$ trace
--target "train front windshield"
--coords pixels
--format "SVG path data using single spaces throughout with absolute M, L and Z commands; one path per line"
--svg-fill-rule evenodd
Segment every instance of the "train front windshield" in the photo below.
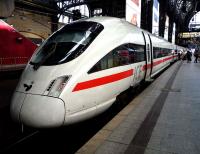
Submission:
M 103 29 L 103 27 L 101 24 L 94 22 L 75 22 L 77 23 L 72 23 L 65 26 L 61 29 L 55 33 L 39 48 L 37 53 L 32 57 L 30 64 L 33 65 L 35 70 L 39 68 L 41 65 L 48 66 L 62 64 L 70 61 L 74 59 L 84 52 L 85 50 Z

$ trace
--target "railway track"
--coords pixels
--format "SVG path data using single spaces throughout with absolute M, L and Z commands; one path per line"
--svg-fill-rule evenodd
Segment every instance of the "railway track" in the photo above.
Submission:
M 44 129 L 36 130 L 25 127 L 24 133 L 21 133 L 21 126 L 14 124 L 9 116 L 9 106 L 3 111 L 2 109 L 0 112 L 0 122 L 5 125 L 0 125 L 0 130 L 4 131 L 10 129 L 4 136 L 5 137 L 0 137 L 0 153 L 15 153 L 13 152 L 28 153 L 32 152 L 36 153 L 47 152 L 64 153 L 70 154 L 74 153 L 83 145 L 94 135 L 107 123 L 118 113 L 136 96 L 148 85 L 144 85 L 143 87 L 139 87 L 135 89 L 130 89 L 120 95 L 117 100 L 112 107 L 102 114 L 92 119 L 73 125 L 59 128 L 51 129 Z M 5 116 L 7 119 L 5 120 Z M 2 129 L 1 127 L 5 127 Z
M 34 131 L 34 132 L 23 134 L 25 133 L 19 134 L 8 139 L 3 142 L 5 143 L 1 144 L 1 146 L 0 153 L 4 153 L 8 152 L 20 144 L 27 141 L 28 139 L 32 137 L 38 133 L 40 132 L 38 131 Z
M 48 152 L 65 153 L 70 154 L 74 153 L 94 135 L 119 112 L 139 93 L 145 88 L 143 86 L 142 88 L 136 89 L 130 89 L 123 93 L 114 104 L 112 107 L 102 114 L 92 119 L 74 125 L 68 126 L 64 126 L 60 128 L 50 129 L 31 130 L 31 129 L 25 127 L 25 132 L 20 135 L 22 136 L 15 137 L 4 146 L 0 152 L 6 153 L 23 152 L 21 153 L 34 152 Z

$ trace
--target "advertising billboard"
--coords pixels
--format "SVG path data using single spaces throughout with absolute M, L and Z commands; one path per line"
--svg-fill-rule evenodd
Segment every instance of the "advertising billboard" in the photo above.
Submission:
M 154 0 L 153 3 L 153 9 L 152 24 L 152 33 L 157 36 L 159 35 L 159 4 L 158 0 Z
M 165 27 L 164 36 L 165 39 L 168 40 L 168 36 L 169 22 L 169 17 L 166 15 Z
M 141 15 L 141 0 L 126 0 L 126 21 L 127 21 L 139 27 L 140 27 Z
M 172 36 L 172 43 L 175 44 L 175 35 L 176 25 L 177 24 L 173 23 L 173 27 Z

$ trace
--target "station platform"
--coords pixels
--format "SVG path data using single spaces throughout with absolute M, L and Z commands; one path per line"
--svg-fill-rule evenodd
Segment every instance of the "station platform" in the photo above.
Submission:
M 200 154 L 200 78 L 200 63 L 188 63 L 185 61 L 178 61 L 171 66 L 156 79 L 140 94 L 130 102 L 127 106 L 84 145 L 75 154 L 89 154 L 93 153 L 98 154 L 144 154 Z

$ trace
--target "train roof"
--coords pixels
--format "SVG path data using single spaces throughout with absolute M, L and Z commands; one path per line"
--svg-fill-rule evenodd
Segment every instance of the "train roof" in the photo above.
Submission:
M 111 21 L 112 23 L 115 22 L 119 22 L 123 20 L 123 19 L 118 18 L 114 17 L 109 17 L 103 16 L 105 17 L 95 17 L 87 18 L 86 21 L 92 21 L 100 23 L 105 26 L 109 23 L 109 25 Z
M 137 39 L 139 38 L 138 37 L 142 36 L 142 32 L 146 33 L 144 34 L 149 34 L 149 35 L 151 38 L 153 47 L 169 48 L 174 49 L 176 48 L 176 44 L 174 44 L 163 38 L 155 35 L 149 32 L 134 25 L 129 22 L 128 23 L 125 19 L 114 17 L 103 16 L 99 17 L 96 17 L 86 18 L 75 21 L 76 22 L 88 21 L 95 22 L 102 24 L 104 27 L 105 30 L 106 28 L 109 32 L 109 28 L 111 30 L 113 30 L 122 34 L 122 33 L 126 34 L 130 33 L 130 35 L 128 36 L 135 35 L 136 35 L 137 38 L 131 40 L 131 41 L 139 44 L 143 44 L 144 43 L 143 39 Z
M 157 36 L 149 32 L 134 25 L 126 21 L 125 19 L 113 17 L 107 17 L 103 16 L 105 17 L 94 17 L 86 19 L 82 19 L 85 21 L 90 21 L 97 22 L 101 24 L 105 27 L 108 27 L 112 25 L 113 26 L 115 24 L 124 24 L 128 26 L 126 27 L 130 27 L 133 30 L 139 32 L 143 31 L 144 32 L 150 34 L 148 35 L 155 37 L 153 38 L 162 39 L 160 40 L 168 42 L 169 44 L 173 44 L 172 43 L 165 39 L 159 36 Z
M 129 27 L 136 30 L 140 30 L 141 32 L 141 29 L 132 24 L 128 22 L 124 19 L 113 17 L 107 17 L 103 16 L 105 17 L 94 17 L 86 19 L 85 21 L 91 21 L 96 22 L 101 24 L 106 28 L 110 28 L 110 26 L 115 26 L 123 24 L 125 24 Z

